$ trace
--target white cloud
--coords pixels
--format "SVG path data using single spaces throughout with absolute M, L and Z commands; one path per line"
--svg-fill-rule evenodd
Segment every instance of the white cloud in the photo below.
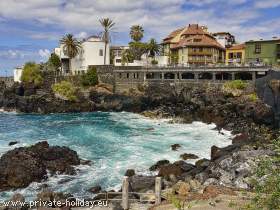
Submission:
M 50 51 L 51 50 L 45 49 L 40 49 L 38 52 L 39 56 L 42 58 L 42 62 L 43 61 L 49 58 L 50 54 L 51 54 Z
M 280 4 L 280 0 L 268 0 L 264 1 L 248 0 L 234 0 L 230 1 L 218 0 L 138 0 L 47 0 L 28 0 L 20 1 L 16 0 L 0 1 L 0 13 L 3 18 L 8 19 L 15 19 L 33 22 L 42 27 L 54 26 L 63 32 L 68 32 L 76 34 L 80 39 L 92 34 L 98 34 L 102 29 L 98 21 L 102 17 L 111 17 L 116 23 L 115 30 L 118 38 L 123 39 L 123 34 L 128 34 L 130 26 L 134 24 L 142 24 L 145 30 L 147 38 L 154 37 L 161 39 L 171 31 L 179 27 L 192 23 L 207 24 L 210 31 L 227 31 L 235 33 L 240 40 L 247 40 L 252 34 L 251 30 L 257 33 L 252 35 L 261 37 L 265 21 L 261 17 L 260 8 L 274 7 Z M 43 32 L 34 32 L 26 34 L 30 37 L 36 39 L 45 39 L 58 40 L 62 33 Z M 275 27 L 267 27 L 265 32 L 275 34 Z M 248 2 L 251 6 L 242 6 Z
M 280 5 L 280 0 L 259 0 L 255 3 L 255 7 L 258 8 L 262 9 L 271 8 L 279 7 Z
M 0 51 L 0 58 L 7 59 L 20 59 L 25 57 L 25 53 L 23 52 L 22 51 L 9 49 L 9 50 Z
M 82 32 L 79 33 L 75 36 L 79 39 L 84 39 L 88 37 L 89 36 L 87 32 L 82 31 Z

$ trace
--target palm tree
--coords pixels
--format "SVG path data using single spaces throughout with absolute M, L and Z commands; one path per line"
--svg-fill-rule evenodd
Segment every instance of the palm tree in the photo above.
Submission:
M 71 71 L 71 59 L 77 56 L 82 49 L 81 43 L 71 34 L 67 34 L 60 40 L 60 44 L 64 45 L 63 46 L 63 50 L 64 54 L 68 56 L 70 61 L 69 62 L 69 68 Z
M 157 55 L 161 54 L 160 53 L 160 49 L 161 50 L 160 46 L 153 37 L 147 44 L 147 49 L 150 57 L 151 56 L 153 58 Z
M 130 29 L 130 35 L 132 40 L 136 42 L 138 42 L 143 38 L 144 34 L 144 30 L 142 26 L 138 25 L 133 25 Z
M 102 33 L 102 38 L 105 43 L 105 49 L 104 53 L 105 51 L 104 60 L 104 65 L 106 65 L 107 50 L 107 46 L 110 40 L 110 32 L 115 24 L 111 19 L 107 18 L 103 18 L 99 20 L 99 21 L 102 26 L 104 30 Z

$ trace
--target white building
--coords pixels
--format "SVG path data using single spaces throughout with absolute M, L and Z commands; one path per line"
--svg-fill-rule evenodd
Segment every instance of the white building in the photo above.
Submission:
M 125 50 L 129 49 L 129 46 L 113 46 L 109 49 L 111 49 L 112 53 L 114 56 L 113 63 L 111 63 L 115 66 L 123 66 L 121 65 L 128 66 L 144 66 L 151 65 L 151 62 L 153 59 L 146 54 L 144 54 L 141 56 L 141 60 L 135 60 L 132 62 L 126 63 L 122 63 L 122 55 Z M 163 66 L 168 65 L 168 56 L 155 56 L 154 61 L 155 60 L 159 63 L 156 65 Z
M 105 42 L 99 37 L 95 36 L 91 36 L 81 42 L 82 48 L 82 49 L 78 55 L 74 58 L 70 59 L 69 58 L 64 52 L 63 46 L 62 44 L 59 48 L 55 48 L 55 53 L 60 57 L 62 65 L 62 73 L 65 74 L 81 74 L 87 71 L 88 67 L 94 65 L 109 65 L 110 63 L 110 47 L 108 43 L 107 47 L 106 56 L 106 60 L 104 64 L 105 50 Z
M 20 83 L 21 82 L 21 78 L 23 70 L 23 68 L 22 67 L 18 67 L 15 69 L 14 70 L 13 74 L 14 72 L 14 82 L 19 82 Z
M 224 48 L 228 48 L 232 46 L 234 43 L 235 45 L 235 37 L 231 34 L 228 32 L 216 32 L 218 33 L 214 33 L 213 35 L 216 39 Z

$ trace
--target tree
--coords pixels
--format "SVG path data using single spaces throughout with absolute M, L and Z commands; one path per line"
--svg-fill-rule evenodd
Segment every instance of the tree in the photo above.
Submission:
M 134 58 L 134 57 L 130 49 L 126 49 L 122 54 L 121 61 L 122 61 L 122 65 L 128 64 L 129 62 L 133 62 Z
M 91 67 L 87 72 L 86 74 L 82 75 L 82 82 L 83 86 L 93 86 L 97 85 L 99 81 L 98 82 L 98 77 L 96 68 L 95 67 Z
M 31 83 L 38 87 L 39 86 L 42 84 L 43 80 L 43 78 L 41 74 L 40 67 L 39 65 L 34 62 L 27 62 L 24 66 L 21 78 L 21 81 L 26 84 Z
M 144 30 L 142 26 L 138 25 L 133 25 L 130 29 L 130 33 L 131 39 L 135 42 L 140 42 L 142 39 L 144 35 Z
M 140 42 L 130 42 L 129 44 L 129 48 L 131 53 L 133 57 L 133 59 L 137 60 L 141 60 L 141 56 L 146 52 L 147 52 L 147 44 Z
M 48 63 L 48 64 L 52 66 L 55 70 L 55 71 L 59 71 L 58 70 L 61 65 L 61 62 L 59 56 L 54 53 L 53 52 L 49 58 Z
M 60 41 L 60 42 L 63 46 L 63 50 L 64 54 L 68 56 L 70 60 L 69 64 L 70 70 L 71 68 L 71 59 L 77 56 L 82 49 L 81 43 L 71 34 L 66 34 Z
M 152 38 L 147 44 L 147 49 L 149 56 L 151 56 L 153 58 L 157 55 L 161 54 L 160 53 L 160 46 L 156 41 L 156 40 Z
M 107 18 L 103 18 L 99 20 L 99 21 L 102 26 L 104 30 L 102 33 L 102 38 L 105 43 L 105 49 L 104 53 L 105 51 L 104 60 L 104 65 L 106 65 L 107 50 L 107 46 L 110 41 L 110 32 L 115 24 L 111 19 Z

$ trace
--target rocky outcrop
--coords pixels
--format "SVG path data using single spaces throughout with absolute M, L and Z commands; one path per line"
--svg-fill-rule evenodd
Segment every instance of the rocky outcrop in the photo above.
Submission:
M 58 173 L 59 174 L 75 174 L 75 170 L 73 166 L 80 164 L 80 160 L 76 152 L 66 147 L 53 146 L 49 146 L 48 142 L 40 142 L 32 146 L 17 148 L 13 150 L 9 151 L 2 156 L 0 160 L 0 191 L 19 188 L 23 188 L 28 186 L 32 182 L 39 182 L 43 180 L 47 179 L 47 170 L 54 174 Z

